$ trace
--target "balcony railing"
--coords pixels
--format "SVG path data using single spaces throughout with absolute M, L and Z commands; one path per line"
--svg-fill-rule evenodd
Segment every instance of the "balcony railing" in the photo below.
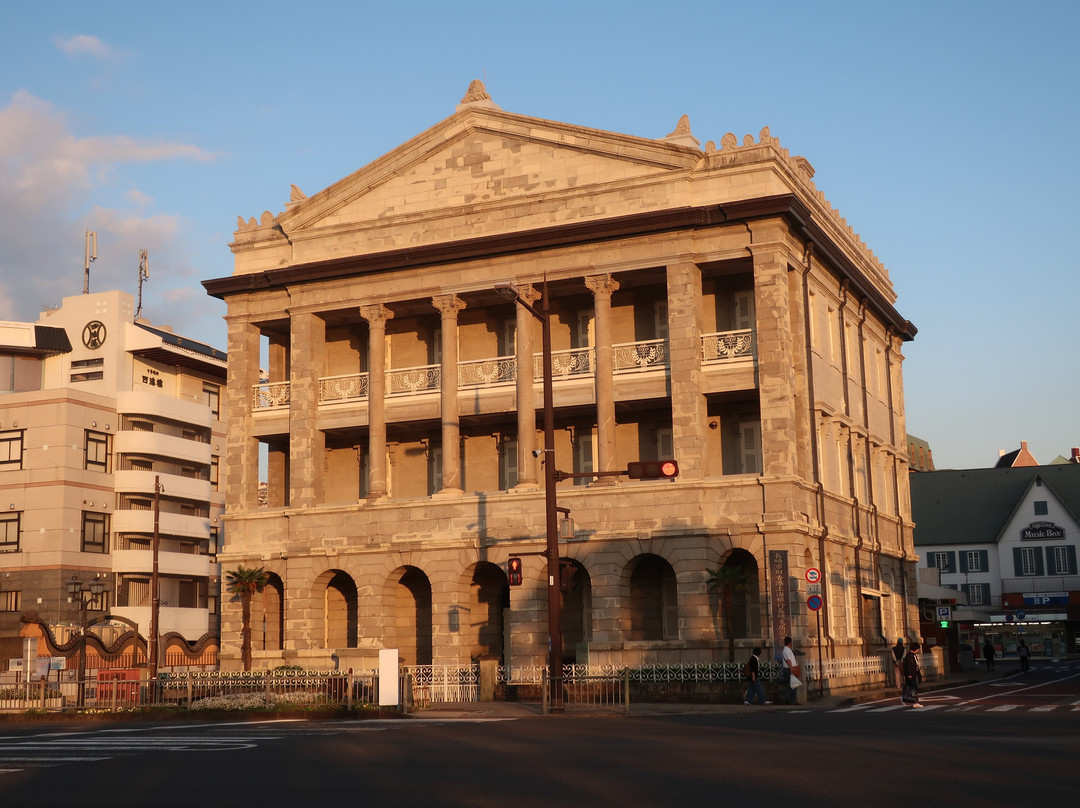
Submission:
M 671 365 L 667 340 L 656 339 L 613 344 L 613 364 L 616 375 L 667 369 Z M 458 387 L 464 389 L 515 384 L 517 376 L 517 359 L 511 355 L 487 359 L 458 362 Z M 753 330 L 741 330 L 702 335 L 702 362 L 707 365 L 752 358 L 754 351 Z M 423 366 L 386 370 L 387 396 L 403 396 L 439 391 L 441 381 L 440 365 Z M 364 400 L 369 396 L 369 380 L 367 372 L 323 377 L 319 381 L 319 402 L 323 404 Z M 588 347 L 552 351 L 553 378 L 558 379 L 592 376 L 595 368 L 595 348 Z M 258 411 L 289 407 L 291 398 L 289 381 L 256 384 L 253 391 L 253 408 Z M 542 354 L 536 353 L 533 358 L 533 379 L 542 380 Z
M 748 358 L 752 358 L 754 353 L 754 344 L 753 331 L 748 329 L 734 331 L 720 332 L 702 335 L 701 339 L 702 349 L 702 361 L 704 365 L 710 365 Z
M 1074 575 L 1055 575 L 1053 576 L 1032 576 L 1008 578 L 1002 578 L 1002 591 L 1007 594 L 1028 593 L 1055 593 L 1080 591 L 1080 576 Z

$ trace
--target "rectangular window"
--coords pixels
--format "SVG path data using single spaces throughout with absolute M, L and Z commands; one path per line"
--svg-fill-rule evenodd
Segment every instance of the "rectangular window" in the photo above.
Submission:
M 109 515 L 104 513 L 90 512 L 83 512 L 82 541 L 82 552 L 104 553 L 108 552 L 108 541 Z
M 85 438 L 85 469 L 109 473 L 110 443 L 110 435 L 86 429 Z
M 1036 575 L 1040 571 L 1036 562 L 1036 555 L 1037 551 L 1041 551 L 1041 548 L 1026 547 L 1020 548 L 1021 562 L 1021 574 L 1026 576 L 1031 575 Z
M 1077 575 L 1076 545 L 1063 545 L 1047 548 L 1048 573 L 1059 575 Z
M 937 569 L 943 574 L 955 572 L 955 562 L 952 562 L 953 552 L 933 552 L 928 554 L 928 565 Z
M 1034 501 L 1034 515 L 1041 516 L 1048 515 L 1048 501 Z
M 18 612 L 21 608 L 21 592 L 17 591 L 0 591 L 0 612 Z
M 0 432 L 0 471 L 7 470 L 17 470 L 22 468 L 23 438 L 24 430 Z
M 963 586 L 968 598 L 968 604 L 971 606 L 980 606 L 989 605 L 990 601 L 990 584 L 970 584 Z
M 508 490 L 514 487 L 518 481 L 518 443 L 516 438 L 504 436 L 499 443 L 499 462 L 500 490 Z
M 587 473 L 596 470 L 596 444 L 593 433 L 592 428 L 575 429 L 575 438 L 573 444 L 573 472 L 578 473 Z M 588 477 L 580 477 L 573 480 L 574 485 L 584 486 L 590 484 L 594 478 Z
M 120 575 L 117 587 L 117 607 L 130 607 L 151 606 L 151 582 L 149 578 L 133 577 Z
M 980 572 L 984 571 L 982 564 L 982 553 L 979 551 L 967 551 L 964 555 L 966 563 L 966 572 Z
M 220 420 L 220 387 L 209 383 L 204 383 L 203 388 L 203 398 L 204 404 L 209 407 L 213 418 L 216 420 Z
M 7 511 L 0 514 L 0 553 L 9 552 L 17 552 L 19 549 L 21 512 L 17 511 Z
M 76 360 L 72 361 L 70 367 L 74 369 L 82 369 L 96 367 L 103 367 L 104 363 L 104 358 L 94 358 L 92 359 Z
M 220 490 L 220 458 L 214 455 L 211 460 L 210 471 L 210 480 L 213 490 Z

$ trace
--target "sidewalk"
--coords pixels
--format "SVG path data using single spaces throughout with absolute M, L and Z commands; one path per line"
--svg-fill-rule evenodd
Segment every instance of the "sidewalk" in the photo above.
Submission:
M 818 697 L 811 681 L 809 702 L 797 705 L 757 705 L 747 706 L 740 703 L 630 703 L 630 717 L 682 715 L 741 714 L 756 711 L 828 710 L 860 703 L 898 698 L 900 692 L 894 687 L 883 687 L 862 691 L 851 691 Z M 536 702 L 492 702 L 443 703 L 415 709 L 409 713 L 409 718 L 434 720 L 451 719 L 490 720 L 542 716 L 542 706 Z M 973 682 L 1008 676 L 1018 671 L 1017 662 L 995 664 L 995 670 L 988 672 L 982 663 L 958 673 L 951 673 L 941 680 L 925 683 L 921 689 L 923 693 Z M 622 708 L 612 707 L 604 709 L 573 708 L 564 715 L 573 716 L 624 715 Z

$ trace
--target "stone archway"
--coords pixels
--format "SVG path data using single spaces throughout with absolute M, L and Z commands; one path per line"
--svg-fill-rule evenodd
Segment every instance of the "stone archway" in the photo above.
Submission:
M 323 647 L 327 649 L 346 648 L 356 648 L 358 644 L 358 595 L 356 586 L 351 576 L 340 570 L 327 570 L 315 580 L 314 593 L 318 596 L 319 586 L 323 587 L 321 595 Z
M 561 559 L 561 577 L 562 603 L 561 620 L 563 643 L 563 661 L 568 664 L 585 664 L 587 657 L 587 644 L 592 640 L 592 589 L 591 578 L 585 567 L 578 561 L 571 559 Z
M 634 557 L 629 568 L 629 610 L 630 622 L 628 639 L 632 641 L 659 641 L 678 638 L 678 604 L 676 575 L 669 562 L 658 555 L 647 553 Z
M 417 567 L 403 566 L 395 570 L 388 579 L 387 601 L 392 619 L 383 645 L 388 648 L 397 648 L 405 665 L 431 665 L 433 660 L 432 587 L 427 575 Z

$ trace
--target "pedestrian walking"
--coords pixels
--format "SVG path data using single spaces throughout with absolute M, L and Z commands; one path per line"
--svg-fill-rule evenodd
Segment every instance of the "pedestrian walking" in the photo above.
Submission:
M 918 653 L 920 649 L 919 643 L 912 642 L 902 660 L 902 666 L 904 677 L 904 687 L 901 697 L 901 702 L 915 708 L 923 707 L 919 700 L 919 686 L 922 679 L 921 668 Z
M 995 648 L 991 640 L 988 637 L 983 647 L 983 655 L 988 671 L 993 671 L 996 653 Z
M 1018 644 L 1017 651 L 1022 673 L 1029 673 L 1029 663 L 1030 651 L 1025 641 L 1021 639 Z
M 780 701 L 787 704 L 797 704 L 798 700 L 797 690 L 802 684 L 801 678 L 802 672 L 796 660 L 795 653 L 792 647 L 792 638 L 788 635 L 784 640 L 784 646 L 781 656 L 784 676 Z
M 892 654 L 894 658 L 894 677 L 895 685 L 899 690 L 903 690 L 903 681 L 902 660 L 906 652 L 906 645 L 903 638 L 898 638 L 896 645 L 892 649 Z
M 766 705 L 771 704 L 760 680 L 760 656 L 762 649 L 759 647 L 755 647 L 746 665 L 745 672 L 748 684 L 744 697 L 744 705 L 752 705 L 756 699 L 760 704 Z

